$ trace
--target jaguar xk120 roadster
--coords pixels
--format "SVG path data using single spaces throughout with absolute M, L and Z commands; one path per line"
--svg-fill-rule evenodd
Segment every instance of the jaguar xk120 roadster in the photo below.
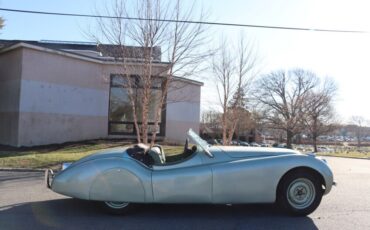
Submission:
M 268 203 L 277 202 L 283 209 L 294 215 L 307 215 L 314 211 L 319 205 L 323 195 L 329 193 L 334 183 L 333 174 L 326 161 L 312 154 L 303 154 L 294 150 L 274 148 L 227 146 L 210 146 L 193 131 L 189 129 L 188 136 L 195 145 L 189 148 L 187 138 L 180 161 L 172 162 L 166 162 L 166 156 L 161 146 L 157 145 L 150 148 L 144 145 L 137 145 L 126 148 L 117 148 L 108 150 L 85 157 L 69 165 L 65 165 L 62 170 L 54 174 L 52 170 L 46 170 L 45 176 L 47 187 L 58 193 L 71 197 L 88 200 L 102 201 L 106 208 L 118 213 L 126 212 L 134 203 L 200 203 L 223 204 Z

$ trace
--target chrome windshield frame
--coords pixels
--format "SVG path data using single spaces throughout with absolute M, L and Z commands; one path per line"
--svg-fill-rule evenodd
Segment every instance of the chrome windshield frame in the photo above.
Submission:
M 209 147 L 210 145 L 198 135 L 191 129 L 189 129 L 187 133 L 188 137 L 199 147 L 205 152 L 208 157 L 212 158 L 215 156 L 209 151 Z

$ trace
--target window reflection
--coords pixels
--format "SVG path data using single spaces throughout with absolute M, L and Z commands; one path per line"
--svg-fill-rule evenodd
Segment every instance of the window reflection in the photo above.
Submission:
M 135 86 L 135 88 L 133 89 L 137 115 L 139 126 L 142 121 L 142 108 L 141 103 L 143 95 L 143 90 L 142 85 L 139 80 L 138 76 L 132 75 L 130 77 L 130 82 L 129 84 L 127 76 L 119 75 L 112 75 L 111 78 L 109 107 L 109 134 L 135 134 L 133 110 L 130 102 L 128 85 Z M 162 86 L 163 79 L 158 77 L 153 77 L 153 81 L 152 88 L 150 93 L 148 109 L 148 122 L 149 132 L 156 130 L 154 125 L 156 114 L 156 108 L 158 108 L 162 95 L 161 84 Z M 161 112 L 159 115 L 159 127 L 157 127 L 158 133 L 161 136 L 163 128 L 162 126 L 164 118 Z
M 126 88 L 111 88 L 110 101 L 110 107 L 109 120 L 112 121 L 133 121 L 133 112 L 128 95 L 128 93 Z
M 127 133 L 131 132 L 130 133 L 134 131 L 134 125 L 132 124 L 112 124 L 111 122 L 110 127 L 110 129 L 112 133 Z
M 162 94 L 162 91 L 160 90 L 152 89 L 151 92 L 150 99 L 149 97 L 148 118 L 148 122 L 155 122 L 156 110 L 156 108 L 158 108 L 161 98 Z M 139 120 L 141 123 L 142 119 L 142 106 L 141 99 L 143 96 L 143 90 L 141 89 L 137 89 L 137 113 L 139 117 Z M 159 120 L 161 120 L 161 114 L 159 114 Z

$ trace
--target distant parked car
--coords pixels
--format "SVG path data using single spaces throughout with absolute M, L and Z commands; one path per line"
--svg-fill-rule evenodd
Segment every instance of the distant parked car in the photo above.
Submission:
M 279 143 L 277 147 L 280 148 L 287 148 L 287 144 L 283 143 L 280 144 Z
M 318 152 L 334 152 L 334 149 L 328 147 L 322 146 L 318 146 L 317 149 Z
M 275 143 L 271 146 L 273 147 L 278 148 L 287 148 L 287 145 L 284 143 Z
M 219 144 L 219 142 L 215 139 L 208 139 L 207 142 L 208 144 L 215 145 Z
M 242 146 L 250 146 L 249 143 L 248 143 L 244 141 L 239 141 L 239 145 Z
M 254 142 L 253 142 L 249 144 L 251 145 L 249 146 L 256 147 L 261 147 L 258 143 Z
M 270 147 L 270 145 L 266 143 L 261 143 L 261 145 L 259 146 L 264 147 Z
M 232 140 L 231 143 L 231 145 L 237 145 L 238 147 L 239 143 L 238 140 Z

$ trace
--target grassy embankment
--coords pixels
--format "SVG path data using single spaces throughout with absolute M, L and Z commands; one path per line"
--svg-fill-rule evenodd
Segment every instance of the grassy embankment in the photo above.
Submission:
M 126 142 L 112 141 L 89 141 L 91 142 L 79 143 L 74 143 L 62 145 L 44 146 L 33 148 L 18 148 L 0 147 L 0 168 L 31 168 L 36 169 L 52 167 L 52 168 L 56 168 L 63 162 L 73 162 L 83 157 L 105 149 L 126 146 L 130 144 Z M 167 156 L 175 155 L 181 153 L 183 146 L 164 146 L 164 150 Z

